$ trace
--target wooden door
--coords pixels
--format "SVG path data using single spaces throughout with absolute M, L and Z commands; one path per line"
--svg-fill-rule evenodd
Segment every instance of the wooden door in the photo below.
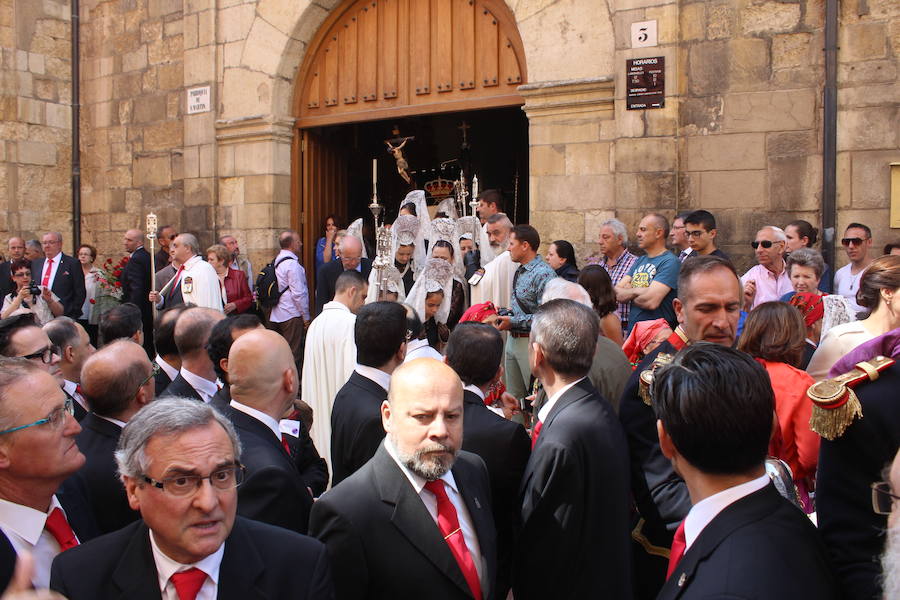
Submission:
M 299 156 L 299 178 L 296 178 L 298 188 L 293 195 L 295 205 L 292 211 L 294 228 L 300 232 L 303 243 L 302 257 L 309 284 L 311 311 L 314 304 L 315 264 L 315 250 L 318 239 L 324 235 L 322 224 L 327 215 L 336 214 L 342 222 L 346 221 L 347 197 L 347 161 L 344 151 L 335 144 L 329 142 L 313 130 L 298 130 L 295 136 L 295 156 Z

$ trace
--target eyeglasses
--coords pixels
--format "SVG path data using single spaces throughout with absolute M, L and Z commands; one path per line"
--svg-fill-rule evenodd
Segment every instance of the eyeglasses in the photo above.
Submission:
M 53 355 L 61 356 L 61 349 L 55 345 L 50 345 L 41 350 L 31 354 L 25 355 L 21 357 L 30 360 L 35 360 L 39 358 L 46 364 L 51 364 Z
M 199 490 L 204 480 L 208 480 L 213 488 L 223 491 L 232 489 L 244 482 L 245 468 L 240 463 L 219 469 L 207 476 L 191 475 L 179 475 L 159 480 L 155 480 L 145 475 L 141 476 L 145 482 L 173 496 L 182 497 L 192 494 Z
M 702 236 L 702 235 L 707 232 L 701 229 L 697 229 L 699 230 L 686 230 L 684 234 L 688 237 L 694 237 L 698 238 Z
M 152 366 L 150 374 L 143 380 L 138 387 L 137 391 L 135 393 L 135 397 L 140 390 L 145 385 L 159 373 L 161 369 L 159 365 L 154 362 Z
M 862 239 L 864 238 L 855 237 L 853 238 L 841 238 L 841 242 L 843 246 L 848 247 L 851 245 L 858 246 L 863 244 L 869 238 Z
M 763 240 L 761 241 L 755 241 L 751 242 L 751 245 L 754 250 L 761 246 L 765 249 L 771 248 L 773 244 L 778 243 L 785 243 L 782 241 L 777 241 Z
M 49 423 L 53 429 L 59 429 L 65 423 L 67 415 L 74 415 L 74 404 L 72 399 L 67 397 L 63 405 L 56 408 L 49 413 L 47 417 L 28 424 L 11 428 L 6 430 L 0 431 L 1 435 Z
M 872 503 L 873 509 L 876 514 L 887 515 L 891 513 L 894 503 L 900 500 L 900 496 L 891 493 L 891 487 L 889 482 L 880 481 L 882 482 L 875 482 L 871 484 L 872 492 Z

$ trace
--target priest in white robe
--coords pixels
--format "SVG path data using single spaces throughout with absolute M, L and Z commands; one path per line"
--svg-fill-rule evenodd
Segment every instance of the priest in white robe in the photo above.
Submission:
M 321 313 L 312 322 L 307 332 L 305 344 L 305 356 L 301 381 L 302 399 L 313 408 L 313 422 L 309 432 L 319 454 L 328 463 L 329 473 L 333 473 L 331 462 L 331 409 L 336 394 L 349 378 L 356 364 L 356 348 L 354 340 L 355 313 L 364 304 L 368 286 L 366 279 L 356 270 L 346 270 L 336 279 L 334 300 L 325 304 Z
M 513 225 L 503 212 L 491 216 L 485 224 L 488 237 L 488 247 L 482 241 L 482 257 L 489 256 L 495 256 L 489 263 L 482 262 L 482 269 L 470 279 L 471 289 L 471 305 L 487 302 L 492 302 L 497 308 L 509 306 L 513 285 L 513 279 L 519 264 L 512 261 L 508 252 L 509 238 Z

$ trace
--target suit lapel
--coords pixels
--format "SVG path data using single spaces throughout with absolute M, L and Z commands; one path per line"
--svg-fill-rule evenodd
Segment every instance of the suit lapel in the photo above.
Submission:
M 112 577 L 114 585 L 121 593 L 117 598 L 124 600 L 160 600 L 161 596 L 155 562 L 152 555 L 149 538 L 149 528 L 140 520 L 135 527 L 135 533 L 124 550 Z
M 471 595 L 468 585 L 449 547 L 443 538 L 434 520 L 404 474 L 381 444 L 373 459 L 373 469 L 376 485 L 380 492 L 382 501 L 394 506 L 394 511 L 390 519 L 394 525 L 407 540 L 445 575 L 467 594 Z
M 237 516 L 231 533 L 226 541 L 220 572 L 217 600 L 265 600 L 267 597 L 263 590 L 259 589 L 256 583 L 264 571 L 264 564 L 252 539 L 245 530 L 241 518 Z M 285 597 L 291 596 L 286 592 Z

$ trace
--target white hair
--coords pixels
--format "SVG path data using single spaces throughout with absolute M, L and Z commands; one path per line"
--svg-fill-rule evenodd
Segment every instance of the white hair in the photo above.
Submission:
M 545 284 L 544 291 L 541 297 L 541 304 L 558 299 L 566 299 L 575 301 L 590 308 L 593 307 L 589 293 L 580 284 L 574 283 L 560 277 L 557 277 L 550 280 Z
M 628 242 L 628 234 L 627 229 L 623 222 L 615 218 L 604 221 L 601 225 L 601 228 L 607 226 L 611 228 L 616 236 L 620 239 L 623 246 L 626 246 Z
M 886 599 L 891 598 L 895 599 L 900 597 L 900 524 L 896 524 L 887 530 L 887 536 L 885 549 L 881 559 L 883 574 L 883 597 Z
M 761 228 L 760 231 L 770 230 L 775 238 L 775 242 L 776 241 L 786 242 L 786 235 L 783 229 L 776 226 L 767 225 Z

